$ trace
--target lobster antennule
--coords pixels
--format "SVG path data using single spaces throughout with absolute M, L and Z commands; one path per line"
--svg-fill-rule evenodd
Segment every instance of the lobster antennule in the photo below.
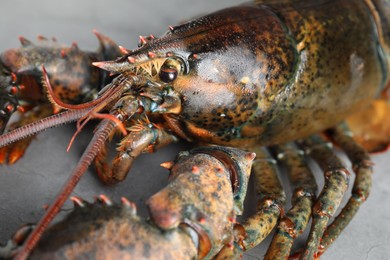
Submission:
M 47 72 L 43 64 L 42 68 L 43 74 L 43 85 L 45 88 L 47 92 L 47 97 L 52 104 L 56 107 L 63 109 L 75 110 L 80 109 L 90 108 L 98 104 L 107 99 L 110 95 L 114 93 L 114 90 L 117 88 L 112 87 L 108 89 L 99 97 L 98 98 L 86 103 L 74 105 L 72 104 L 67 104 L 63 102 L 58 98 L 56 96 L 50 82 Z

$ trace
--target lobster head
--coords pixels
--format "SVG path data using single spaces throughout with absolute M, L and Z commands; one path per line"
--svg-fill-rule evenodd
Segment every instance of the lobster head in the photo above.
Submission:
M 189 62 L 193 56 L 185 47 L 182 42 L 177 36 L 170 31 L 160 38 L 156 38 L 153 36 L 146 37 L 140 36 L 139 48 L 135 50 L 130 51 L 120 46 L 123 56 L 113 61 L 94 62 L 94 65 L 108 71 L 113 75 L 119 75 L 118 78 L 126 78 L 130 79 L 132 86 L 125 90 L 124 97 L 130 92 L 133 96 L 143 97 L 142 104 L 144 106 L 148 103 L 150 107 L 143 107 L 150 112 L 178 114 L 181 112 L 181 105 L 180 94 L 177 90 L 180 83 L 185 79 L 189 72 L 190 68 Z M 120 102 L 120 107 L 123 107 L 123 102 Z
M 274 102 L 276 96 L 284 91 L 285 87 L 294 71 L 295 53 L 291 40 L 287 35 L 277 16 L 269 10 L 249 5 L 242 5 L 237 7 L 225 9 L 175 27 L 170 27 L 169 31 L 159 38 L 149 37 L 141 37 L 139 48 L 131 52 L 122 48 L 124 56 L 114 61 L 93 63 L 97 66 L 116 74 L 132 73 L 145 82 L 141 85 L 159 85 L 161 89 L 169 89 L 176 100 L 175 109 L 160 111 L 167 112 L 179 122 L 182 131 L 188 139 L 209 143 L 233 146 L 250 146 L 257 142 L 266 130 L 267 123 L 273 120 L 275 107 L 281 103 Z M 287 54 L 280 58 L 280 50 Z M 265 134 L 263 142 L 269 142 Z M 263 119 L 254 122 L 254 117 Z

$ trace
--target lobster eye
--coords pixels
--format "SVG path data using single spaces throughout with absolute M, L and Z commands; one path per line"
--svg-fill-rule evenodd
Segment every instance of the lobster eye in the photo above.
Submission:
M 169 83 L 173 81 L 177 78 L 178 74 L 178 72 L 175 68 L 169 67 L 167 67 L 163 66 L 160 71 L 159 76 L 162 81 L 166 83 Z

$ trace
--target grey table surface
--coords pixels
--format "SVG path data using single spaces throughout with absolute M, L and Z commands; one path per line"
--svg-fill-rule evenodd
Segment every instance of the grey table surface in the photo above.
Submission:
M 166 31 L 168 26 L 190 18 L 242 2 L 243 1 L 223 0 L 207 1 L 173 0 L 159 1 L 147 0 L 79 1 L 73 0 L 63 1 L 41 0 L 30 1 L 16 0 L 1 0 L 0 5 L 0 50 L 20 46 L 17 37 L 21 35 L 33 40 L 39 34 L 50 37 L 54 36 L 61 42 L 68 44 L 77 41 L 82 49 L 95 49 L 98 45 L 92 33 L 93 28 L 113 38 L 117 43 L 130 49 L 137 47 L 138 35 L 161 34 Z M 64 151 L 75 129 L 72 124 L 57 128 L 49 130 L 39 135 L 28 150 L 23 159 L 13 166 L 0 166 L 0 243 L 4 243 L 9 236 L 23 223 L 37 221 L 44 212 L 43 205 L 50 203 L 74 166 L 90 139 L 92 128 L 86 129 L 77 139 L 69 154 Z M 359 211 L 356 217 L 330 249 L 323 255 L 323 259 L 390 259 L 390 205 L 388 201 L 390 193 L 390 168 L 389 164 L 390 152 L 374 156 L 375 170 L 373 177 L 373 189 L 369 199 Z M 162 162 L 169 160 L 186 145 L 180 144 L 170 146 L 152 155 L 144 155 L 139 158 L 125 182 L 112 187 L 104 187 L 95 176 L 93 169 L 89 170 L 77 187 L 73 194 L 92 201 L 94 195 L 105 193 L 112 197 L 117 202 L 121 196 L 125 196 L 141 205 L 149 197 L 166 184 L 167 172 L 158 166 Z M 245 259 L 261 259 L 265 252 L 268 243 L 266 242 L 245 254 Z M 66 213 L 72 205 L 68 204 L 63 208 Z M 321 183 L 321 172 L 316 174 Z M 141 208 L 141 213 L 145 215 L 145 209 Z

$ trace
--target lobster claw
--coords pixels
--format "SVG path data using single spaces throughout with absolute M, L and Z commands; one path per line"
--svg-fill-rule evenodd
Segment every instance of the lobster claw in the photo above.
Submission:
M 245 195 L 249 178 L 251 167 L 255 154 L 235 149 L 217 146 L 195 148 L 189 152 L 183 152 L 178 155 L 175 164 L 171 167 L 170 184 L 165 188 L 151 197 L 147 202 L 151 218 L 160 229 L 171 230 L 183 225 L 197 233 L 199 259 L 214 254 L 221 237 L 226 237 L 235 220 L 235 216 L 242 213 L 243 199 L 238 194 Z

